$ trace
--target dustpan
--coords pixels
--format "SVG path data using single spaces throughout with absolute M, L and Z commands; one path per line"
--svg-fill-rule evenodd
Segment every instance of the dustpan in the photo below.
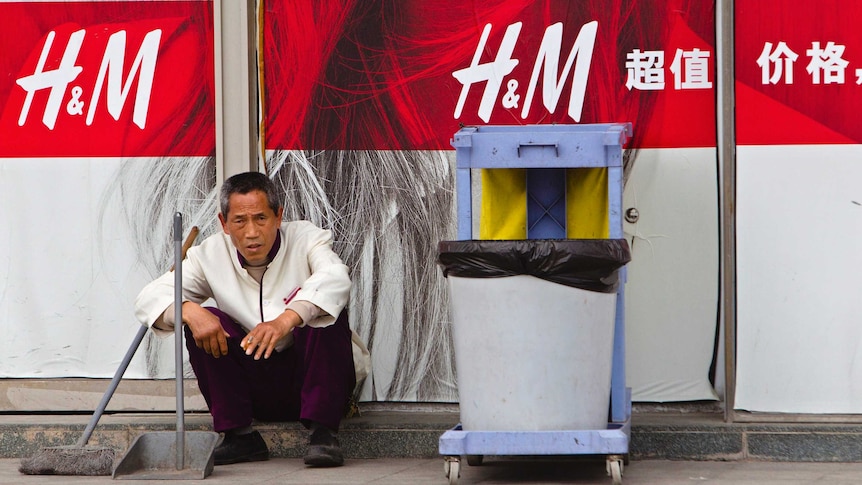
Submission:
M 218 433 L 205 431 L 185 432 L 184 424 L 183 381 L 182 322 L 182 258 L 181 253 L 182 217 L 181 213 L 175 213 L 174 219 L 175 267 L 175 345 L 177 416 L 176 432 L 149 432 L 138 436 L 114 468 L 112 475 L 114 479 L 138 479 L 143 480 L 164 479 L 168 480 L 203 479 L 210 475 L 214 466 L 214 450 L 219 437 Z

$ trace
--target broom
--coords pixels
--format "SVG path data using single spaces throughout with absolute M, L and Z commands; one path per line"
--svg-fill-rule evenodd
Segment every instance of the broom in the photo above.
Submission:
M 115 449 L 108 447 L 98 447 L 86 446 L 99 420 L 106 408 L 130 362 L 147 331 L 149 327 L 142 325 L 136 335 L 114 375 L 109 386 L 92 416 L 82 435 L 74 445 L 44 448 L 33 456 L 22 459 L 19 468 L 19 472 L 30 475 L 71 475 L 94 476 L 111 475 L 116 454 Z M 198 229 L 195 225 L 191 230 L 182 248 L 183 259 L 187 250 L 192 244 L 198 233 Z

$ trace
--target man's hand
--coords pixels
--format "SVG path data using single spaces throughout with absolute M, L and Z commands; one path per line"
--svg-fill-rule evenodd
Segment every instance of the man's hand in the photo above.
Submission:
M 217 358 L 228 353 L 227 339 L 228 335 L 221 325 L 218 317 L 198 304 L 188 301 L 183 303 L 183 320 L 191 329 L 196 346 L 203 349 L 207 353 Z
M 260 323 L 244 338 L 240 345 L 246 351 L 246 355 L 252 355 L 254 352 L 254 359 L 258 360 L 262 357 L 268 359 L 271 355 L 279 341 L 285 337 L 296 327 L 301 325 L 302 321 L 298 314 L 292 310 L 286 310 L 274 320 Z

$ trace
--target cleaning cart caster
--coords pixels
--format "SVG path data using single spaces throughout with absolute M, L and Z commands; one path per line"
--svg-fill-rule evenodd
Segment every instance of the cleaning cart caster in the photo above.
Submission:
M 484 456 L 482 455 L 466 455 L 466 460 L 469 466 L 480 466 L 482 465 Z
M 444 469 L 445 475 L 448 479 L 450 485 L 456 485 L 460 476 L 460 457 L 454 456 L 446 456 L 444 459 Z
M 607 458 L 606 467 L 608 475 L 612 477 L 612 483 L 615 485 L 621 485 L 624 465 L 623 464 L 623 457 L 620 455 L 612 455 Z

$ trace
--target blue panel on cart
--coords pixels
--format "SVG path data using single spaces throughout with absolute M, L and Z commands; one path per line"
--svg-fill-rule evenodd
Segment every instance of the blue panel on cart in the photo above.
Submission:
M 527 213 L 527 239 L 565 239 L 567 234 L 566 199 L 566 169 L 549 169 L 530 169 L 526 171 Z

